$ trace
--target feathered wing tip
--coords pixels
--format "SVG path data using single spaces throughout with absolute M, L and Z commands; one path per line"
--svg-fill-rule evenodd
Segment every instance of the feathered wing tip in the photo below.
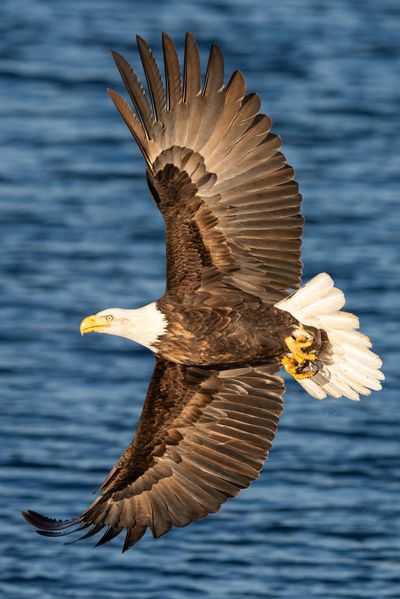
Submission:
M 59 520 L 47 517 L 32 510 L 22 511 L 22 515 L 29 524 L 35 528 L 38 533 L 44 536 L 48 536 L 55 537 L 68 535 L 71 531 L 66 530 L 80 523 L 80 517 L 68 520 Z
M 356 330 L 359 328 L 359 319 L 354 315 L 341 310 L 345 302 L 344 292 L 334 287 L 333 279 L 326 273 L 321 273 L 312 279 L 303 287 L 289 297 L 275 305 L 281 309 L 287 311 L 303 324 L 323 329 L 327 334 L 331 347 L 332 354 L 328 363 L 318 363 L 319 371 L 313 377 L 298 380 L 299 384 L 311 395 L 318 399 L 322 399 L 329 395 L 336 398 L 343 396 L 353 400 L 359 400 L 360 395 L 369 395 L 372 390 L 378 390 L 382 388 L 381 381 L 385 379 L 380 369 L 382 362 L 381 358 L 370 350 L 372 345 L 370 339 L 365 335 Z
M 184 61 L 182 70 L 173 40 L 164 32 L 162 38 L 165 84 L 161 75 L 159 66 L 150 48 L 144 39 L 137 35 L 137 44 L 147 84 L 147 94 L 134 70 L 124 57 L 117 52 L 110 51 L 131 99 L 134 111 L 118 93 L 109 88 L 108 92 L 113 102 L 138 144 L 150 168 L 158 153 L 174 145 L 184 146 L 189 137 L 194 150 L 198 151 L 210 138 L 223 109 L 225 96 L 223 59 L 221 51 L 214 43 L 211 48 L 203 86 L 201 88 L 201 69 L 199 51 L 194 38 L 190 33 L 186 33 Z

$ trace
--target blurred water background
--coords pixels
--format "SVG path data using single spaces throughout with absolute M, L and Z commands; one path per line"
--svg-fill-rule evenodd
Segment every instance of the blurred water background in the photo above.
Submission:
M 0 10 L 0 137 L 1 397 L 1 487 L 0 596 L 7 598 L 142 599 L 243 598 L 400 598 L 399 329 L 400 260 L 399 250 L 400 92 L 400 6 L 397 0 L 332 1 L 178 0 L 149 2 L 121 0 L 2 0 Z M 164 287 L 163 223 L 146 189 L 143 160 L 106 94 L 106 87 L 122 88 L 107 49 L 116 48 L 138 64 L 133 35 L 144 35 L 160 57 L 160 31 L 170 32 L 181 50 L 186 30 L 198 37 L 204 61 L 209 44 L 217 40 L 225 54 L 227 73 L 239 67 L 245 72 L 250 90 L 260 92 L 264 110 L 273 117 L 274 131 L 282 135 L 288 161 L 295 166 L 304 197 L 306 224 L 304 243 L 305 279 L 327 270 L 348 296 L 348 309 L 359 313 L 364 331 L 373 338 L 376 351 L 384 357 L 387 380 L 384 391 L 356 403 L 344 399 L 319 402 L 307 397 L 299 386 L 289 381 L 284 417 L 269 460 L 259 480 L 217 514 L 155 541 L 148 535 L 124 556 L 120 552 L 121 539 L 93 551 L 90 541 L 70 546 L 38 536 L 21 518 L 20 510 L 30 508 L 59 517 L 74 516 L 91 502 L 91 494 L 131 439 L 154 363 L 150 353 L 122 339 L 92 335 L 81 339 L 78 328 L 82 317 L 110 306 L 136 307 L 158 298 Z

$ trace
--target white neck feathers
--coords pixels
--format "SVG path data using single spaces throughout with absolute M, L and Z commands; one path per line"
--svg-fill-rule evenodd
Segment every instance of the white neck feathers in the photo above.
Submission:
M 130 339 L 148 348 L 157 354 L 158 349 L 154 345 L 166 331 L 168 323 L 166 317 L 156 306 L 156 302 L 151 303 L 138 309 L 122 309 L 118 308 L 105 310 L 98 314 L 102 315 L 111 314 L 114 316 L 114 320 L 109 328 L 103 331 L 107 333 L 120 336 Z
M 166 331 L 167 327 L 167 320 L 164 314 L 156 307 L 156 302 L 151 303 L 138 309 L 130 310 L 126 310 L 128 320 L 131 322 L 131 335 L 127 336 L 138 343 L 156 352 L 158 351 L 153 346 Z

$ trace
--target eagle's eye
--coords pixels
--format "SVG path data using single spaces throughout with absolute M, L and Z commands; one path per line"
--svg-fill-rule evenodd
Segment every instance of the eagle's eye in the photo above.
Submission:
M 106 315 L 105 319 L 110 322 L 111 321 L 113 320 L 113 316 L 109 314 L 110 315 Z

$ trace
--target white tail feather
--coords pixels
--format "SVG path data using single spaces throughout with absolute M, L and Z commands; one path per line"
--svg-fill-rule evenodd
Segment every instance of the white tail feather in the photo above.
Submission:
M 312 326 L 325 331 L 331 344 L 332 352 L 331 362 L 327 364 L 319 362 L 319 372 L 310 378 L 298 379 L 299 384 L 311 395 L 318 399 L 322 399 L 329 395 L 336 398 L 344 396 L 357 401 L 360 395 L 367 395 L 373 390 L 378 390 L 382 388 L 380 381 L 384 379 L 383 373 L 379 370 L 382 364 L 381 359 L 369 349 L 372 344 L 367 336 L 355 330 L 359 328 L 359 319 L 354 315 L 340 310 L 346 301 L 343 292 L 334 287 L 334 283 L 331 277 L 325 273 L 321 273 L 312 279 L 303 287 L 292 295 L 276 304 L 277 307 L 290 313 L 302 324 Z

